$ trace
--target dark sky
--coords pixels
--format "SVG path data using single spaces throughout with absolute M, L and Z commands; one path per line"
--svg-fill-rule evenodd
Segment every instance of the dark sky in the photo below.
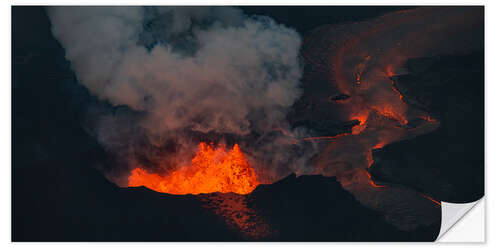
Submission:
M 327 7 L 323 6 L 245 6 L 240 8 L 242 8 L 246 14 L 266 15 L 271 17 L 278 22 L 294 28 L 303 35 L 308 31 L 322 25 L 329 24 L 333 24 L 345 22 L 360 21 L 372 18 L 383 14 L 389 12 L 405 9 L 414 8 L 410 6 L 400 7 L 402 6 L 331 6 Z

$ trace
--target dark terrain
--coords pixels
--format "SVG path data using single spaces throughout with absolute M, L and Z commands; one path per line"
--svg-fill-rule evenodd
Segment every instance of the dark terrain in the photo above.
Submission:
M 378 150 L 374 150 L 374 163 L 371 170 L 376 179 L 387 182 L 407 185 L 429 194 L 439 200 L 458 203 L 471 202 L 480 199 L 484 194 L 484 51 L 479 51 L 468 55 L 452 55 L 414 59 L 407 62 L 409 74 L 396 77 L 395 81 L 396 86 L 402 93 L 405 102 L 430 113 L 432 118 L 440 121 L 440 126 L 437 130 L 410 140 L 396 142 Z
M 96 167 L 110 164 L 107 153 L 85 129 L 87 107 L 92 105 L 111 106 L 96 99 L 77 81 L 64 56 L 64 50 L 51 35 L 49 21 L 42 7 L 12 7 L 12 149 L 12 241 L 221 241 L 254 240 L 228 225 L 224 218 L 206 205 L 211 196 L 226 197 L 222 194 L 177 196 L 159 193 L 143 188 L 121 188 L 108 181 Z M 466 202 L 482 197 L 484 192 L 484 98 L 483 57 L 480 51 L 478 55 L 458 56 L 418 59 L 407 63 L 410 74 L 396 78 L 396 83 L 408 103 L 429 111 L 441 122 L 441 127 L 432 133 L 407 141 L 398 142 L 374 151 L 373 179 L 407 185 L 445 201 Z M 310 176 L 296 177 L 292 175 L 271 185 L 262 185 L 243 198 L 247 207 L 251 208 L 275 230 L 260 240 L 279 241 L 433 241 L 439 233 L 440 224 L 407 232 L 400 231 L 385 221 L 382 215 L 361 205 L 351 194 L 344 190 L 334 177 Z M 353 21 L 348 14 L 369 18 L 395 9 L 391 7 L 355 10 L 351 6 L 335 10 L 343 15 L 322 11 L 315 21 L 304 22 L 298 29 L 301 33 L 327 22 Z M 331 131 L 349 130 L 354 124 L 320 122 L 316 127 L 330 127 Z M 277 20 L 291 26 L 296 25 L 278 8 L 269 8 Z M 244 7 L 246 13 L 268 14 L 263 7 Z M 294 9 L 295 14 L 309 15 L 317 10 L 308 9 L 301 11 Z M 337 17 L 329 20 L 328 15 Z

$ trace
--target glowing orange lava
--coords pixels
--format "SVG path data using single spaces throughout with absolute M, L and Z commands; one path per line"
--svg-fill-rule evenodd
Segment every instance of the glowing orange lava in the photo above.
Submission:
M 397 120 L 400 124 L 404 125 L 408 124 L 408 121 L 405 116 L 406 115 L 396 112 L 394 106 L 390 104 L 385 104 L 387 105 L 380 106 L 376 106 L 374 107 L 377 112 L 383 116 L 388 117 L 392 119 Z
M 132 187 L 143 186 L 156 191 L 164 193 L 177 194 L 190 194 L 211 193 L 215 192 L 245 194 L 252 192 L 259 183 L 258 183 L 256 174 L 246 159 L 245 156 L 237 144 L 230 150 L 226 150 L 224 146 L 215 147 L 200 142 L 198 151 L 191 161 L 191 165 L 182 167 L 175 171 L 163 176 L 153 173 L 149 173 L 140 167 L 133 170 L 128 179 L 128 186 Z
M 379 142 L 379 143 L 372 147 L 372 149 L 379 149 L 383 147 L 384 146 L 386 145 L 382 142 Z
M 389 66 L 386 67 L 385 72 L 386 70 L 386 75 L 389 77 L 393 77 L 395 75 L 394 72 L 393 67 L 389 65 Z
M 360 134 L 366 127 L 367 126 L 366 122 L 368 118 L 369 112 L 363 112 L 362 114 L 356 115 L 351 116 L 350 120 L 357 120 L 360 122 L 359 124 L 352 127 L 352 132 L 350 132 L 354 135 Z
M 272 228 L 258 212 L 247 205 L 248 201 L 248 196 L 231 193 L 215 193 L 200 197 L 205 202 L 204 207 L 211 209 L 218 215 L 224 218 L 227 224 L 232 228 L 243 234 L 244 237 L 250 239 L 260 239 L 269 236 L 272 232 Z
M 366 173 L 368 177 L 370 180 L 370 185 L 376 188 L 382 188 L 386 186 L 383 185 L 379 185 L 375 183 L 372 179 L 372 176 L 371 175 L 367 170 Z
M 418 117 L 429 122 L 437 122 L 437 120 L 432 118 L 428 115 L 426 116 L 422 116 Z
M 437 201 L 431 197 L 424 194 L 421 194 L 423 197 L 431 201 L 439 206 L 441 206 L 441 202 Z

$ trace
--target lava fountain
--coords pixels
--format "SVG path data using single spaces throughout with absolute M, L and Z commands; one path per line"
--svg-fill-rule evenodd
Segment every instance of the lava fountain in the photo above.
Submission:
M 198 149 L 189 166 L 184 166 L 166 175 L 160 175 L 156 173 L 149 173 L 141 167 L 133 169 L 128 179 L 128 187 L 144 186 L 158 192 L 181 195 L 194 194 L 203 202 L 203 206 L 214 211 L 218 215 L 222 217 L 230 227 L 241 233 L 248 238 L 262 238 L 267 236 L 271 233 L 270 226 L 252 208 L 248 207 L 246 194 L 251 193 L 259 184 L 256 174 L 237 143 L 229 150 L 223 145 L 216 146 L 212 144 L 200 143 Z
M 232 149 L 226 150 L 224 146 L 216 146 L 200 142 L 198 151 L 192 160 L 190 166 L 184 166 L 164 176 L 154 173 L 149 173 L 140 167 L 134 169 L 128 179 L 128 187 L 144 186 L 158 192 L 174 194 L 190 194 L 213 193 L 215 192 L 245 194 L 252 192 L 259 183 L 255 172 L 246 159 L 238 144 L 235 144 Z

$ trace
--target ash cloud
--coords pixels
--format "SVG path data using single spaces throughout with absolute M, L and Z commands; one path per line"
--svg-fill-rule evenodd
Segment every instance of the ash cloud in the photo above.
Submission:
M 267 168 L 273 168 L 293 161 L 291 154 L 282 154 L 276 151 L 289 151 L 295 143 L 285 142 L 282 136 L 266 136 L 277 129 L 284 129 L 291 133 L 304 133 L 304 131 L 289 131 L 285 117 L 289 108 L 301 95 L 299 84 L 302 72 L 299 56 L 301 39 L 295 31 L 277 23 L 268 17 L 244 15 L 240 9 L 228 7 L 50 7 L 48 12 L 52 25 L 52 32 L 62 45 L 80 83 L 86 86 L 92 94 L 114 107 L 112 111 L 97 107 L 89 107 L 90 132 L 94 134 L 105 148 L 116 156 L 127 171 L 138 163 L 150 163 L 164 169 L 186 161 L 197 143 L 192 135 L 225 135 L 230 138 L 253 138 L 261 144 L 240 141 L 255 159 L 276 165 Z M 113 179 L 124 172 L 116 170 L 108 171 L 108 177 Z M 288 168 L 301 168 L 291 163 Z M 282 155 L 292 158 L 282 159 Z

